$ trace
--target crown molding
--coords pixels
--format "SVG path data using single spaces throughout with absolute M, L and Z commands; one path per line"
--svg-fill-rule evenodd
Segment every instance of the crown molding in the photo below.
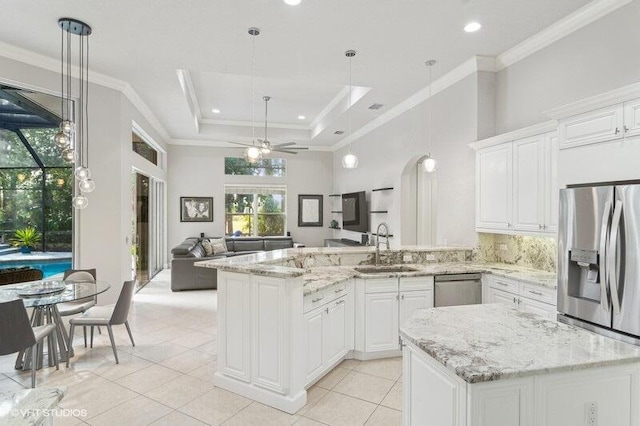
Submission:
M 495 64 L 494 59 L 490 57 L 480 56 L 473 56 L 468 60 L 431 83 L 431 89 L 428 85 L 411 96 L 368 123 L 359 129 L 332 146 L 332 150 L 337 150 L 362 137 L 427 100 L 437 94 L 452 86 L 463 79 L 479 71 L 493 71 Z
M 129 83 L 92 70 L 88 72 L 88 82 L 119 91 L 124 94 L 133 105 L 158 133 L 168 142 L 171 138 L 168 132 L 154 114 Z M 60 61 L 47 56 L 26 50 L 0 41 L 0 56 L 43 69 L 57 73 L 60 72 Z M 52 92 L 49 90 L 39 88 L 37 89 L 59 96 L 59 92 Z M 23 83 L 18 81 L 14 83 L 20 87 L 28 87 Z
M 640 82 L 623 87 L 572 103 L 549 110 L 543 112 L 544 114 L 551 118 L 558 120 L 606 107 L 635 99 L 640 98 Z
M 632 2 L 634 0 L 595 0 L 590 3 L 556 22 L 534 35 L 515 46 L 500 54 L 496 58 L 496 72 L 506 68 L 567 36 L 580 29 L 592 23 L 614 11 Z
M 512 141 L 556 131 L 558 123 L 555 119 L 537 124 L 510 132 L 501 134 L 475 142 L 468 144 L 468 146 L 475 150 L 497 145 Z
M 202 119 L 201 110 L 197 98 L 189 70 L 185 69 L 177 69 L 176 72 L 178 77 L 179 83 L 187 102 L 189 110 L 190 110 L 197 133 L 200 133 L 200 124 Z
M 248 127 L 252 127 L 255 125 L 250 121 L 230 120 L 226 120 L 210 119 L 204 118 L 200 120 L 200 124 L 205 125 L 224 125 L 229 126 Z M 269 129 L 273 128 L 298 130 L 309 131 L 311 127 L 304 125 L 300 125 L 284 123 L 273 123 L 269 122 L 268 125 Z

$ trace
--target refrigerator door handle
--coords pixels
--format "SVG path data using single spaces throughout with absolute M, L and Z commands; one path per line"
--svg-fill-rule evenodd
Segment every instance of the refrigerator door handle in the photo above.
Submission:
M 610 231 L 610 225 L 609 223 L 611 215 L 611 201 L 606 201 L 604 207 L 604 211 L 602 219 L 600 242 L 599 273 L 600 275 L 601 301 L 601 307 L 608 313 L 610 309 L 610 303 L 608 289 L 609 285 L 608 284 L 607 253 L 607 244 L 609 243 L 608 238 Z
M 613 311 L 615 315 L 619 315 L 621 310 L 618 289 L 616 256 L 620 222 L 622 214 L 623 203 L 617 199 L 615 206 L 611 228 L 611 232 L 607 257 L 607 266 L 610 286 Z

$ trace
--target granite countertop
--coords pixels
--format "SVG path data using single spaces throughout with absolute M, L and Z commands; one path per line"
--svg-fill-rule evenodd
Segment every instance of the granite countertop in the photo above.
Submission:
M 0 392 L 0 424 L 9 426 L 12 425 L 32 425 L 41 424 L 47 419 L 51 419 L 51 414 L 45 411 L 54 409 L 63 397 L 67 388 L 35 388 L 13 392 Z
M 286 278 L 303 276 L 304 282 L 304 295 L 314 293 L 353 277 L 368 278 L 378 278 L 424 276 L 443 274 L 474 273 L 489 273 L 499 276 L 525 281 L 555 289 L 557 285 L 555 273 L 499 263 L 455 262 L 416 264 L 402 264 L 415 268 L 417 271 L 367 274 L 358 272 L 353 268 L 360 266 L 371 266 L 369 265 L 344 265 L 313 267 L 305 269 L 274 264 L 295 260 L 299 256 L 311 256 L 318 254 L 338 256 L 352 254 L 375 253 L 375 247 L 343 247 L 335 248 L 319 247 L 317 248 L 295 248 L 263 252 L 219 259 L 195 262 L 195 266 L 214 268 L 227 271 Z M 406 251 L 422 252 L 466 251 L 470 248 L 456 247 L 406 246 L 391 250 L 382 250 L 381 254 Z
M 566 371 L 636 362 L 640 362 L 640 348 L 592 333 L 580 328 L 549 320 L 537 315 L 520 311 L 502 304 L 482 304 L 417 310 L 401 327 L 399 332 L 404 339 L 414 344 L 468 383 L 475 383 L 556 372 Z
M 319 291 L 353 277 L 366 278 L 413 277 L 446 274 L 473 273 L 490 273 L 494 275 L 521 280 L 554 289 L 557 287 L 556 274 L 554 273 L 504 264 L 495 264 L 457 262 L 453 263 L 405 264 L 403 265 L 418 269 L 416 271 L 368 274 L 357 272 L 354 268 L 358 266 L 339 266 L 310 268 L 303 276 L 304 282 L 304 295 L 312 294 Z

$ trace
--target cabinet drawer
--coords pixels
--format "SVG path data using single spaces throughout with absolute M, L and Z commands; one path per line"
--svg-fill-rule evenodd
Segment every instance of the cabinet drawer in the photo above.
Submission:
M 535 300 L 536 300 L 556 306 L 556 290 L 525 282 L 521 282 L 521 290 L 520 295 Z
M 513 279 L 496 276 L 490 276 L 489 279 L 489 284 L 491 287 L 516 294 L 519 294 L 519 281 Z
M 399 280 L 399 287 L 400 291 L 426 290 L 430 290 L 433 289 L 434 283 L 434 276 L 422 276 L 420 277 L 401 277 Z
M 317 292 L 309 294 L 304 297 L 303 308 L 303 312 L 306 313 L 326 303 L 331 300 L 327 295 L 326 292 L 327 289 L 324 289 Z
M 398 289 L 398 278 L 381 278 L 379 279 L 365 279 L 365 293 L 373 293 L 396 292 Z

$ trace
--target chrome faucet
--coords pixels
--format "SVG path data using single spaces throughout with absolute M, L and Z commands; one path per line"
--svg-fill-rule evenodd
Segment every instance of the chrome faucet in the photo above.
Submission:
M 388 226 L 384 221 L 378 225 L 376 232 L 376 240 L 375 263 L 376 267 L 379 263 L 380 257 L 380 248 L 379 250 L 381 236 L 384 235 L 386 244 L 386 249 L 388 250 L 390 249 L 389 240 L 389 233 Z M 381 228 L 384 227 L 384 234 L 381 234 Z

